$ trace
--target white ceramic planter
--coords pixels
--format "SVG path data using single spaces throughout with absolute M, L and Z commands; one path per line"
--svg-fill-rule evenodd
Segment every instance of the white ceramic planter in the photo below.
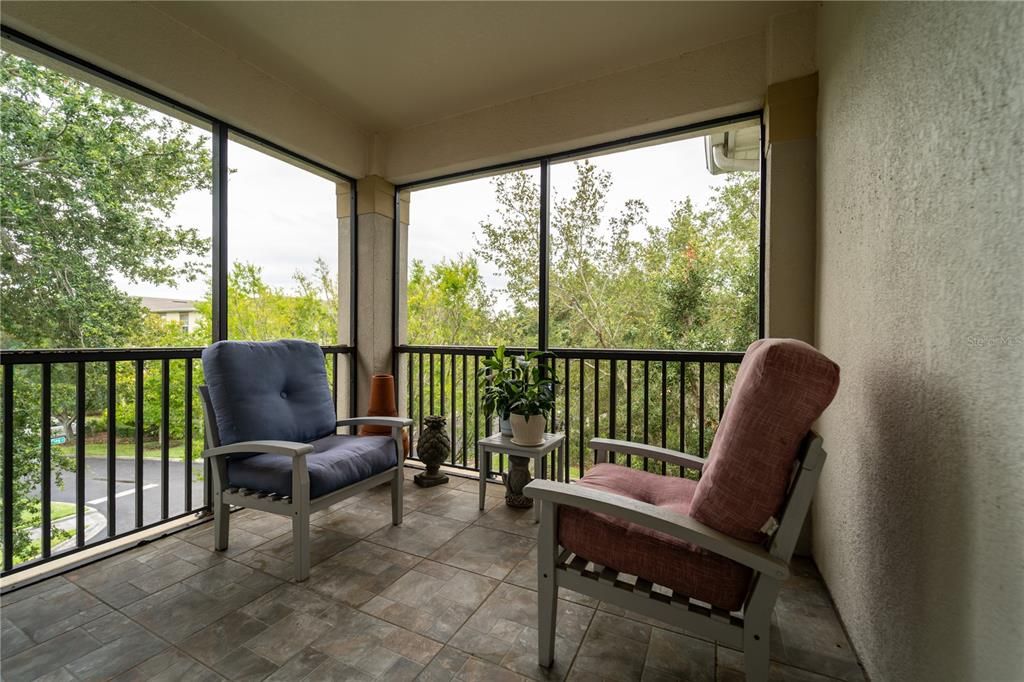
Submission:
M 546 421 L 544 415 L 534 415 L 528 418 L 522 415 L 513 413 L 510 418 L 513 434 L 513 441 L 517 444 L 527 446 L 539 445 L 543 443 Z
M 501 435 L 511 437 L 513 436 L 513 433 L 511 425 L 510 420 L 503 417 L 499 417 L 499 427 Z

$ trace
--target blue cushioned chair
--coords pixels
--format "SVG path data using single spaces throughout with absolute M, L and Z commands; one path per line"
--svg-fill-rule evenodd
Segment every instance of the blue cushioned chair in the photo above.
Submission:
M 337 420 L 321 347 L 298 339 L 271 342 L 220 341 L 209 346 L 201 353 L 206 384 L 200 388 L 205 416 L 207 448 L 202 455 L 212 462 L 216 550 L 225 550 L 229 542 L 229 504 L 292 517 L 295 580 L 306 580 L 310 569 L 309 515 L 376 485 L 391 482 L 392 524 L 399 525 L 402 519 L 402 429 L 412 424 L 405 418 L 371 417 Z M 337 428 L 366 424 L 391 426 L 391 436 L 338 435 Z

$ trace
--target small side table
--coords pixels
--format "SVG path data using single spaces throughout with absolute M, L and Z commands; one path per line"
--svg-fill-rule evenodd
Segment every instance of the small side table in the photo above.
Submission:
M 562 481 L 564 473 L 565 435 L 561 433 L 545 433 L 543 442 L 536 446 L 524 446 L 514 443 L 511 438 L 499 433 L 477 441 L 477 462 L 480 469 L 479 504 L 480 511 L 485 508 L 486 483 L 490 472 L 491 454 L 502 453 L 510 456 L 510 469 L 512 456 L 534 461 L 534 470 L 540 473 L 540 478 L 546 478 L 545 460 L 550 453 L 556 456 L 556 480 Z M 539 506 L 534 504 L 534 520 L 539 521 Z M 513 493 L 506 482 L 506 488 Z

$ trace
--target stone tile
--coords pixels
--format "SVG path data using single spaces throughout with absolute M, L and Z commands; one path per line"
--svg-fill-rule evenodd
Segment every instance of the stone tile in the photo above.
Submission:
M 360 606 L 376 596 L 420 561 L 417 557 L 365 541 L 361 541 L 312 568 L 310 578 L 304 583 L 304 587 L 335 601 L 353 606 Z
M 332 605 L 331 601 L 305 587 L 306 583 L 299 585 L 286 583 L 275 588 L 242 608 L 239 612 L 256 618 L 268 624 L 272 624 L 294 613 L 303 613 L 316 616 L 324 612 Z
M 501 660 L 501 666 L 535 680 L 562 680 L 566 678 L 571 664 L 576 654 L 579 644 L 556 636 L 554 660 L 551 668 L 544 668 L 538 665 L 539 631 L 533 627 L 521 627 L 519 632 L 513 640 L 509 650 Z
M 3 619 L 34 643 L 40 643 L 62 634 L 111 612 L 111 608 L 85 590 L 72 583 L 62 580 L 51 588 L 38 592 L 32 596 L 12 603 L 7 603 L 6 598 L 3 607 Z
M 253 549 L 233 557 L 233 560 L 282 580 L 291 581 L 295 576 L 295 567 L 292 559 L 282 560 L 261 552 L 257 549 Z
M 226 558 L 230 558 L 236 556 L 267 542 L 267 537 L 248 531 L 243 528 L 230 527 L 229 531 L 228 548 L 217 553 Z M 179 535 L 181 539 L 208 551 L 214 552 L 214 528 L 212 522 L 195 527 Z
M 189 636 L 257 598 L 281 582 L 276 579 L 232 561 L 227 561 L 210 568 L 181 582 L 125 607 L 123 612 L 163 638 L 173 643 L 180 642 Z
M 465 682 L 523 682 L 531 679 L 484 660 L 470 656 L 454 679 Z
M 339 552 L 357 541 L 355 537 L 336 532 L 326 528 L 310 525 L 310 559 L 311 565 L 315 565 Z M 294 562 L 292 533 L 288 532 L 255 548 L 255 551 L 283 562 Z
M 452 484 L 455 489 L 470 492 L 478 495 L 479 491 L 479 482 L 478 478 L 469 478 L 459 477 L 452 479 Z M 503 500 L 506 493 L 505 487 L 498 483 L 488 483 L 485 490 L 485 497 Z
M 669 679 L 683 679 L 695 682 L 714 682 L 715 674 L 715 645 L 709 642 L 671 632 L 660 628 L 652 628 L 644 666 L 644 677 L 656 679 L 660 676 Z
M 649 626 L 612 615 L 598 610 L 575 659 L 569 678 L 590 679 L 633 680 L 640 679 L 644 667 L 651 630 Z
M 605 602 L 601 602 L 599 606 L 599 610 L 619 617 L 634 621 L 653 627 L 658 627 L 679 634 L 683 634 L 710 641 L 688 632 L 682 628 L 657 619 L 648 617 L 632 610 L 624 609 L 616 605 Z
M 744 682 L 746 678 L 743 662 L 743 657 L 740 652 L 719 646 L 717 652 L 716 682 Z M 772 661 L 770 665 L 768 678 L 769 682 L 827 682 L 833 679 L 829 677 Z
M 343 680 L 347 682 L 361 682 L 374 680 L 373 676 L 336 659 L 326 657 L 326 661 L 304 678 L 304 682 L 335 682 Z
M 449 541 L 467 526 L 466 522 L 418 512 L 412 512 L 405 515 L 402 526 L 387 526 L 368 537 L 372 542 L 420 556 L 427 556 Z
M 322 528 L 354 538 L 363 538 L 385 527 L 391 526 L 392 520 L 390 501 L 377 501 L 359 496 L 349 504 L 327 515 L 310 520 L 314 527 Z
M 290 682 L 294 680 L 304 679 L 324 664 L 332 660 L 329 656 L 309 646 L 294 656 L 267 679 L 276 682 Z
M 511 623 L 536 629 L 537 609 L 537 592 L 504 583 L 497 587 L 467 622 L 465 626 L 485 633 L 495 633 L 497 628 Z M 557 608 L 558 636 L 578 644 L 583 638 L 594 614 L 594 609 L 559 599 Z M 519 634 L 516 630 L 511 634 Z
M 536 565 L 537 549 L 535 545 L 525 559 L 519 562 L 503 581 L 535 591 L 537 590 L 537 569 Z M 586 606 L 596 608 L 599 604 L 599 600 L 565 588 L 560 588 L 559 598 Z
M 4 608 L 24 600 L 58 588 L 67 584 L 67 580 L 61 576 L 57 576 L 31 585 L 20 588 L 4 594 L 0 598 L 0 605 Z
M 252 509 L 246 509 L 232 514 L 231 523 L 231 530 L 240 529 L 269 539 L 273 539 L 292 531 L 292 523 L 290 517 L 264 512 Z
M 772 658 L 782 663 L 850 682 L 856 682 L 866 679 L 863 672 L 827 595 L 820 583 L 811 578 L 796 577 L 788 581 L 775 606 L 771 647 Z
M 533 509 L 523 509 L 511 508 L 502 502 L 495 505 L 483 516 L 478 519 L 475 525 L 501 530 L 530 538 L 536 539 L 539 529 L 539 524 L 535 522 Z
M 430 639 L 408 631 L 344 605 L 337 605 L 322 617 L 332 625 L 313 644 L 314 648 L 372 676 L 381 675 L 403 658 L 421 666 L 426 666 L 443 646 Z
M 282 619 L 248 641 L 246 647 L 268 660 L 280 666 L 299 653 L 331 627 L 329 623 L 306 613 L 296 612 Z
M 23 632 L 4 617 L 0 616 L 0 641 L 2 641 L 2 654 L 4 658 L 14 655 L 24 650 L 32 647 L 35 643 Z
M 278 666 L 244 647 L 240 647 L 231 651 L 219 660 L 214 668 L 218 673 L 231 680 L 246 681 L 245 682 L 262 680 L 277 671 Z
M 467 654 L 446 645 L 421 672 L 417 678 L 418 682 L 451 682 L 469 658 Z
M 119 613 L 111 613 L 86 625 L 82 628 L 98 641 L 102 643 L 100 647 L 66 664 L 66 670 L 79 679 L 107 679 L 132 668 L 167 648 L 167 644 L 141 626 Z
M 498 579 L 503 579 L 529 552 L 535 544 L 532 540 L 517 535 L 472 525 L 430 555 L 433 560 Z
M 495 587 L 498 581 L 433 562 L 423 561 L 382 592 L 361 607 L 367 613 L 412 631 L 445 643 L 462 625 Z
M 446 517 L 452 519 L 469 523 L 481 518 L 487 511 L 498 504 L 499 500 L 493 497 L 485 497 L 485 511 L 480 511 L 479 506 L 479 497 L 478 492 L 471 492 L 463 490 L 450 490 L 434 497 L 418 507 L 418 511 L 428 514 Z
M 179 649 L 171 647 L 150 658 L 137 666 L 114 677 L 115 682 L 178 682 L 185 679 L 191 682 L 212 682 L 223 679 L 222 676 L 193 659 Z
M 200 630 L 182 641 L 179 645 L 180 649 L 204 664 L 212 666 L 227 654 L 267 629 L 268 625 L 239 611 L 235 611 Z
M 61 671 L 64 665 L 71 663 L 101 647 L 101 643 L 81 628 L 76 628 L 3 660 L 3 671 L 4 679 L 13 682 L 21 680 L 34 680 L 45 675 Z

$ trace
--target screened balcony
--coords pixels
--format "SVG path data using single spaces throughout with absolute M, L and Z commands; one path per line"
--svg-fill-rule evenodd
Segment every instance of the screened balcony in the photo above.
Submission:
M 761 3 L 33 3 L 14 0 L 3 5 L 2 246 L 0 269 L 0 414 L 3 515 L 0 608 L 3 679 L 744 680 L 742 653 L 606 601 L 561 589 L 553 667 L 538 666 L 538 528 L 532 512 L 505 504 L 509 458 L 493 454 L 480 508 L 477 443 L 500 427 L 484 407 L 482 365 L 503 344 L 515 355 L 539 350 L 560 381 L 546 423 L 566 436 L 566 459 L 532 475 L 578 482 L 599 462 L 591 438 L 621 439 L 708 457 L 748 344 L 759 338 L 788 337 L 810 342 L 842 367 L 841 392 L 816 425 L 830 455 L 771 619 L 770 680 L 1021 679 L 1016 643 L 1022 634 L 1020 430 L 1021 316 L 1020 168 L 1010 143 L 1021 119 L 1020 6 Z M 338 419 L 366 414 L 373 374 L 393 374 L 399 414 L 412 420 L 401 526 L 392 526 L 388 486 L 374 488 L 313 514 L 310 579 L 294 580 L 291 521 L 244 508 L 233 511 L 228 550 L 213 549 L 211 470 L 203 461 L 202 350 L 219 340 L 262 341 L 291 336 L 319 344 Z M 448 484 L 419 488 L 419 440 L 429 415 L 446 417 Z M 688 475 L 676 465 L 623 455 L 614 464 L 672 479 Z M 707 608 L 707 618 L 729 623 L 739 616 Z M 618 588 L 644 592 L 642 579 Z

